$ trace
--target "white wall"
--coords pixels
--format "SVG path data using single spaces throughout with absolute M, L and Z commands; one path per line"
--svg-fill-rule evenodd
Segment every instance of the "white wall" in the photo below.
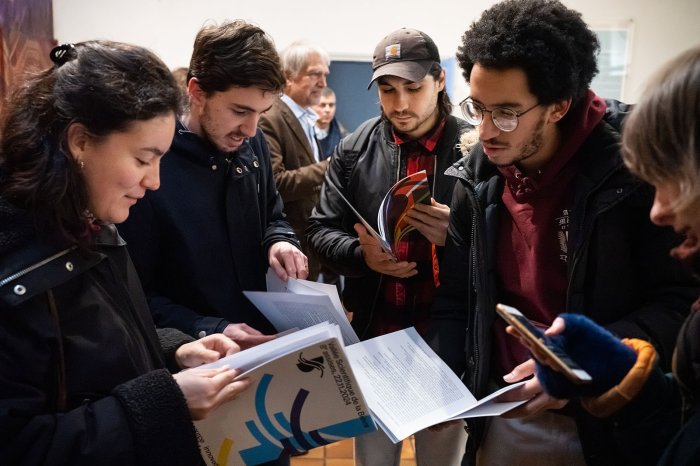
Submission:
M 494 0 L 354 0 L 348 1 L 326 0 L 167 0 L 54 0 L 54 35 L 60 43 L 101 38 L 135 43 L 149 47 L 159 54 L 170 67 L 187 66 L 195 32 L 208 20 L 217 21 L 241 18 L 255 23 L 271 34 L 280 49 L 298 38 L 318 43 L 328 50 L 332 59 L 370 60 L 374 46 L 386 33 L 403 26 L 418 28 L 429 34 L 436 42 L 444 59 L 455 54 L 462 33 Z M 662 63 L 685 48 L 699 44 L 700 0 L 563 0 L 568 6 L 581 12 L 587 23 L 595 29 L 632 25 L 630 64 L 622 100 L 635 102 L 647 78 Z M 300 23 L 294 28 L 293 21 Z

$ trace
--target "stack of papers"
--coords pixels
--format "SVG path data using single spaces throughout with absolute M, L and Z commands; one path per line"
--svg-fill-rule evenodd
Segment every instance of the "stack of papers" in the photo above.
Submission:
M 203 458 L 210 465 L 253 465 L 273 460 L 283 453 L 302 451 L 375 430 L 375 423 L 396 443 L 427 427 L 447 421 L 472 417 L 500 415 L 525 402 L 495 402 L 498 396 L 525 383 L 513 384 L 478 401 L 457 376 L 434 352 L 412 327 L 360 342 L 347 319 L 335 286 L 291 278 L 285 283 L 268 273 L 268 292 L 244 292 L 279 332 L 295 330 L 268 342 L 224 358 L 208 366 L 215 367 L 223 365 L 244 370 L 242 377 L 252 377 L 254 385 L 229 404 L 219 409 L 205 420 L 195 422 Z

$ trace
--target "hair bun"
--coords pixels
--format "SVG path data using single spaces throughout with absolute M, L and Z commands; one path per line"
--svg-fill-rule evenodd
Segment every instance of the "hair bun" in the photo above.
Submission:
M 68 43 L 54 47 L 50 53 L 50 58 L 55 65 L 60 66 L 73 59 L 76 57 L 75 48 L 74 44 Z

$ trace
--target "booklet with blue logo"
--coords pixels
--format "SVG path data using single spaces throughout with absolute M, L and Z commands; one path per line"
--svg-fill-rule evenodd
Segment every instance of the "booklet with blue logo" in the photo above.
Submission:
M 324 308 L 331 319 L 341 319 L 331 304 L 318 301 L 315 294 L 298 294 L 301 290 L 293 286 L 285 292 L 261 292 L 254 301 L 264 314 L 272 308 L 278 315 L 291 310 L 280 303 L 291 302 L 298 311 L 307 299 L 315 310 L 288 313 L 278 330 L 293 331 L 276 339 L 225 358 L 208 366 L 215 367 L 224 364 L 245 370 L 241 377 L 250 376 L 255 383 L 236 399 L 220 408 L 205 420 L 195 422 L 202 454 L 208 465 L 254 465 L 273 460 L 283 453 L 299 452 L 381 428 L 393 442 L 397 442 L 427 427 L 450 420 L 500 415 L 528 400 L 500 402 L 498 396 L 520 386 L 523 382 L 510 385 L 480 400 L 476 399 L 463 383 L 418 334 L 413 327 L 344 346 L 339 325 L 325 322 L 307 326 L 322 317 L 319 310 Z
M 254 383 L 234 400 L 222 406 L 205 419 L 194 422 L 202 456 L 207 464 L 213 466 L 236 465 L 256 465 L 277 459 L 280 455 L 301 452 L 375 430 L 375 425 L 344 350 L 338 325 L 323 323 L 284 335 L 271 341 L 224 358 L 205 367 L 218 367 L 225 365 L 243 370 L 241 377 L 250 377 Z

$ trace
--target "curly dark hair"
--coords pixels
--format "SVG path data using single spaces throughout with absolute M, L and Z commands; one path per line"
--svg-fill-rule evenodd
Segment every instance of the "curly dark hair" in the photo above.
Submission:
M 13 204 L 31 212 L 37 225 L 47 231 L 56 232 L 70 241 L 84 246 L 87 226 L 85 215 L 88 204 L 87 188 L 80 167 L 67 148 L 66 137 L 69 126 L 74 123 L 82 123 L 92 135 L 97 138 L 128 129 L 135 121 L 143 121 L 167 114 L 177 115 L 181 98 L 178 86 L 166 65 L 152 52 L 139 46 L 107 41 L 90 41 L 64 47 L 54 66 L 29 78 L 14 91 L 5 109 L 0 128 L 0 195 Z
M 571 98 L 574 107 L 586 93 L 593 78 L 598 72 L 596 60 L 600 45 L 594 32 L 589 29 L 579 13 L 566 7 L 558 0 L 506 0 L 491 7 L 463 34 L 461 45 L 458 49 L 457 58 L 467 83 L 475 63 L 487 68 L 501 70 L 518 67 L 525 72 L 530 90 L 538 99 L 539 103 L 545 105 Z
M 196 78 L 202 90 L 208 94 L 227 91 L 231 86 L 244 87 L 254 86 L 269 92 L 282 92 L 286 83 L 286 78 L 283 72 L 280 58 L 271 37 L 258 27 L 242 20 L 236 20 L 217 25 L 208 25 L 199 30 L 195 40 L 187 79 Z

